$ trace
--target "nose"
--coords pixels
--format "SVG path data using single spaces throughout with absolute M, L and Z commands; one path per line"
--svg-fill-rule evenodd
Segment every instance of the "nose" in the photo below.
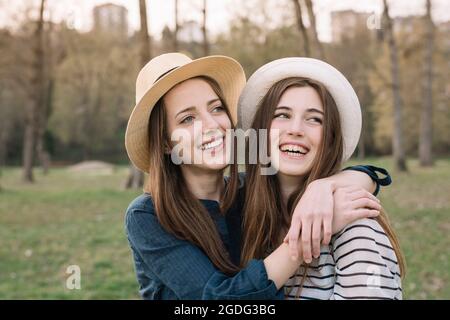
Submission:
M 301 120 L 301 119 L 296 118 L 292 118 L 290 121 L 289 125 L 288 123 L 287 133 L 292 136 L 304 136 L 304 133 L 303 124 Z
M 213 116 L 208 112 L 204 113 L 201 118 L 202 122 L 203 132 L 205 133 L 209 131 L 218 129 L 220 126 L 219 124 Z

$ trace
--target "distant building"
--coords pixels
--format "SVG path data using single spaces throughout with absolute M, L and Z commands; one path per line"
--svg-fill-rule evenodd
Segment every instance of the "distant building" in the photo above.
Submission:
M 368 19 L 373 14 L 367 13 L 358 12 L 351 10 L 345 10 L 343 11 L 337 11 L 331 12 L 331 17 L 332 39 L 333 42 L 339 42 L 346 37 L 351 38 L 355 36 L 357 30 L 361 30 L 361 28 L 368 29 Z M 374 20 L 375 27 L 378 21 Z
M 109 33 L 116 35 L 120 37 L 127 37 L 128 31 L 128 18 L 127 20 L 128 10 L 123 6 L 109 3 L 94 7 L 93 12 L 94 28 L 93 26 L 94 31 Z

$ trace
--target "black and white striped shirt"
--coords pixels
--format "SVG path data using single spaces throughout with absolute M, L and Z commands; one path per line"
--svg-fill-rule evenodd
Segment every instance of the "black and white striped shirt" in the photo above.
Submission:
M 402 299 L 402 293 L 400 271 L 396 255 L 388 238 L 381 226 L 375 219 L 368 218 L 359 220 L 347 226 L 344 230 L 333 236 L 329 246 L 322 246 L 320 257 L 313 260 L 307 269 L 306 278 L 300 291 L 300 287 L 305 269 L 303 265 L 299 270 L 285 285 L 285 299 L 319 299 L 323 300 L 336 299 Z

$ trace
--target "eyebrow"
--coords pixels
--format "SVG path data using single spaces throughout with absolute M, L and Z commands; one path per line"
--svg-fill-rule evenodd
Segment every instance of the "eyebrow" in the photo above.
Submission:
M 305 111 L 308 112 L 314 112 L 319 113 L 323 115 L 324 113 L 324 112 L 316 108 L 309 108 Z M 290 111 L 293 109 L 287 106 L 280 106 L 276 108 L 276 110 L 283 109 Z
M 183 113 L 192 111 L 196 109 L 196 107 L 195 106 L 191 106 L 189 107 L 184 109 L 177 113 L 175 117 L 177 117 L 181 114 Z M 211 100 L 210 99 L 207 103 L 207 106 L 209 106 L 217 101 L 221 101 L 220 100 L 219 98 L 215 98 Z

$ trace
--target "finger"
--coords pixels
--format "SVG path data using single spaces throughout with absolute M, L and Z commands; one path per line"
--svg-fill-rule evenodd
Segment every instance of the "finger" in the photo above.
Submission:
M 352 185 L 348 186 L 338 188 L 346 192 L 351 193 L 358 191 L 363 190 L 362 188 L 356 185 Z
M 381 204 L 371 199 L 365 198 L 361 198 L 353 201 L 352 200 L 351 206 L 355 209 L 365 208 L 379 210 L 381 209 Z
M 365 218 L 369 218 L 376 217 L 380 214 L 380 211 L 376 210 L 368 209 L 359 209 L 357 210 L 353 210 L 352 213 L 353 221 Z
M 380 202 L 379 199 L 374 196 L 374 195 L 367 191 L 365 190 L 361 189 L 350 193 L 349 196 L 350 200 L 354 200 L 362 198 L 368 198 L 373 200 L 377 202 Z
M 312 259 L 311 252 L 311 231 L 312 225 L 311 220 L 307 220 L 302 222 L 302 233 L 301 231 L 302 245 L 304 262 L 307 263 L 311 263 Z
M 367 198 L 368 198 L 374 201 L 379 202 L 381 201 L 374 195 L 366 190 L 364 190 Z
M 323 222 L 323 239 L 322 244 L 325 245 L 329 245 L 330 241 L 331 241 L 332 231 L 332 215 L 328 216 L 330 217 L 326 216 Z
M 318 258 L 320 255 L 320 242 L 321 238 L 322 220 L 318 219 L 313 223 L 312 228 L 312 236 L 311 234 L 312 241 L 312 254 L 314 258 Z
M 298 243 L 299 239 L 300 229 L 302 227 L 301 220 L 299 219 L 292 219 L 291 225 L 290 229 L 288 233 L 289 249 L 290 254 L 293 259 L 296 260 L 298 259 Z

